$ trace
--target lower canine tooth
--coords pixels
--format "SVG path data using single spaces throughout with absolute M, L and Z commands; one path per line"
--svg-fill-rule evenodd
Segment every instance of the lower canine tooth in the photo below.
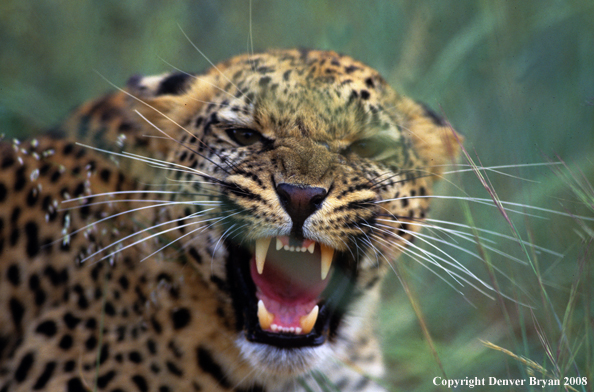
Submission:
M 258 310 L 257 314 L 259 321 L 260 327 L 264 330 L 269 329 L 274 318 L 274 314 L 268 312 L 262 300 L 259 300 L 258 305 Z
M 267 237 L 265 238 L 261 238 L 256 241 L 255 254 L 255 258 L 258 274 L 262 274 L 263 272 L 266 257 L 269 246 L 271 241 L 271 237 Z
M 324 280 L 327 276 L 331 266 L 334 253 L 334 249 L 330 247 L 320 243 L 321 249 L 321 279 Z
M 303 334 L 308 334 L 313 328 L 316 322 L 318 315 L 319 311 L 319 307 L 317 304 L 310 312 L 309 314 L 300 318 L 300 324 L 302 331 Z

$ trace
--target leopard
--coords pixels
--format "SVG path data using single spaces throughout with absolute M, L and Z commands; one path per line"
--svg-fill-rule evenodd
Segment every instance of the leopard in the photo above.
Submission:
M 0 392 L 13 391 L 303 391 L 312 390 L 383 391 L 385 369 L 377 333 L 376 313 L 381 303 L 381 282 L 403 251 L 411 246 L 429 212 L 433 186 L 449 163 L 458 157 L 462 138 L 445 119 L 423 104 L 396 92 L 376 70 L 348 56 L 327 50 L 279 49 L 236 56 L 200 73 L 175 71 L 153 76 L 133 75 L 125 86 L 78 107 L 59 125 L 30 140 L 2 140 L 0 154 Z

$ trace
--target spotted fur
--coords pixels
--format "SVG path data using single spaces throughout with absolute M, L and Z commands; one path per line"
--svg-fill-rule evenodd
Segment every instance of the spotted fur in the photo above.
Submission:
M 456 136 L 445 122 L 424 106 L 394 92 L 376 71 L 346 56 L 324 51 L 286 50 L 234 57 L 201 75 L 180 73 L 131 78 L 125 89 L 84 105 L 50 135 L 22 143 L 3 141 L 0 154 L 0 391 L 60 390 L 157 391 L 274 391 L 299 390 L 320 372 L 342 391 L 382 390 L 374 380 L 385 372 L 373 325 L 381 278 L 417 229 L 428 212 L 432 184 L 446 163 L 457 155 Z M 248 340 L 244 322 L 247 314 L 255 311 L 231 278 L 234 267 L 258 238 L 296 233 L 335 248 L 346 266 L 336 266 L 352 272 L 352 289 L 341 298 L 344 306 L 333 315 L 325 342 L 319 346 L 290 348 Z M 279 184 L 324 189 L 324 199 L 312 214 L 298 222 L 290 217 L 277 189 Z

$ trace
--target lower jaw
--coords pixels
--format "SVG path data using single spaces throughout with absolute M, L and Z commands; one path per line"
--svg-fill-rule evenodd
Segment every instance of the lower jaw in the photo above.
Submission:
M 236 319 L 236 329 L 243 334 L 246 344 L 251 343 L 262 350 L 275 352 L 281 350 L 285 351 L 282 357 L 288 358 L 286 350 L 290 350 L 294 353 L 295 359 L 299 363 L 298 358 L 315 348 L 321 348 L 335 337 L 343 316 L 348 306 L 359 295 L 355 292 L 354 285 L 356 274 L 356 260 L 350 260 L 347 253 L 337 254 L 333 266 L 335 270 L 319 304 L 320 308 L 318 318 L 311 332 L 307 334 L 298 335 L 290 333 L 278 333 L 261 330 L 257 316 L 257 308 L 256 287 L 250 276 L 248 261 L 252 258 L 251 252 L 245 248 L 227 241 L 226 246 L 229 252 L 229 258 L 227 262 L 227 278 L 230 288 Z

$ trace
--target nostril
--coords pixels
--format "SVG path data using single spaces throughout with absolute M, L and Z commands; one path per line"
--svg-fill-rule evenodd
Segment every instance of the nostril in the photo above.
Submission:
M 315 209 L 319 209 L 321 206 L 326 196 L 325 192 L 324 194 L 317 195 L 313 197 L 312 196 L 311 203 L 317 208 Z
M 283 207 L 287 207 L 290 202 L 291 198 L 286 189 L 285 189 L 278 185 L 277 190 L 277 194 L 280 202 Z

